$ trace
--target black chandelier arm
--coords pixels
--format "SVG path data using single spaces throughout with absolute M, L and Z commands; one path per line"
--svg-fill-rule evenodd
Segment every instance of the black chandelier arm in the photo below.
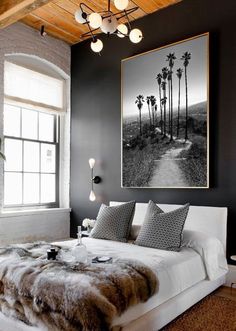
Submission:
M 134 12 L 140 8 L 138 7 L 134 7 L 127 10 L 120 11 L 116 13 L 113 13 L 109 10 L 100 11 L 97 13 L 101 14 L 102 18 L 107 18 L 111 16 L 111 14 L 117 18 L 117 20 L 119 20 L 125 17 L 126 17 Z M 85 6 L 88 9 L 92 12 L 94 13 L 94 9 L 93 11 L 90 7 L 83 3 L 80 3 L 80 8 L 83 13 L 84 11 L 81 5 Z M 85 22 L 81 24 L 85 24 L 88 22 Z M 121 15 L 118 17 L 116 16 Z
M 127 10 L 123 10 L 116 13 L 112 13 L 112 16 L 114 16 L 119 20 L 124 17 L 126 17 L 134 12 L 140 8 L 138 7 L 135 7 L 131 8 Z M 105 12 L 99 12 L 101 13 L 105 13 L 103 14 L 107 13 L 107 15 L 102 17 L 105 18 L 106 18 L 111 16 L 111 12 L 107 11 L 103 11 Z M 121 15 L 118 17 L 116 16 Z
M 121 32 L 122 31 L 116 30 L 113 34 L 117 35 L 120 34 L 124 36 L 124 37 L 128 37 L 128 35 Z
M 126 10 L 125 12 L 124 10 L 125 14 L 125 18 L 126 17 L 129 28 L 130 31 L 131 29 L 131 24 L 129 18 L 128 14 L 129 15 Z
M 140 8 L 138 7 L 134 7 L 127 10 L 124 10 L 114 14 L 114 16 L 121 14 L 123 14 L 118 18 L 117 18 L 118 20 L 124 17 L 126 17 L 127 19 L 128 15 L 129 15 L 138 10 Z
M 79 5 L 80 8 L 82 12 L 84 12 L 83 7 L 87 8 L 89 11 L 93 12 L 95 11 L 91 8 L 85 3 L 81 2 Z
M 89 25 L 89 30 L 91 30 L 81 35 L 81 38 L 85 38 L 89 36 L 93 37 L 91 38 L 96 38 L 97 35 L 102 33 L 98 32 L 97 33 L 95 32 L 99 30 L 99 28 L 95 29 L 93 29 L 93 31 Z
M 98 30 L 99 29 L 92 30 L 90 26 L 88 21 L 86 20 L 87 25 L 89 29 L 89 32 L 87 32 L 88 36 L 90 34 L 92 38 L 93 42 L 97 41 L 96 40 L 96 34 L 95 36 L 94 31 Z M 83 34 L 81 37 L 83 38 Z

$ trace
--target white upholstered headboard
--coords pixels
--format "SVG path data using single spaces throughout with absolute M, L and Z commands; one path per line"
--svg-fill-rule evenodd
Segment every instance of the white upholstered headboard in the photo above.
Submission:
M 223 207 L 216 207 L 194 206 L 190 206 L 189 212 L 187 218 L 184 228 L 191 230 L 200 231 L 212 236 L 217 237 L 222 243 L 226 252 L 226 241 L 227 219 L 227 208 Z M 145 216 L 146 210 L 148 203 L 136 203 L 136 207 L 133 222 L 134 225 L 142 225 Z M 181 207 L 180 205 L 164 204 L 158 204 L 163 211 L 167 212 L 175 209 Z M 125 202 L 121 202 L 111 201 L 110 206 L 120 205 Z

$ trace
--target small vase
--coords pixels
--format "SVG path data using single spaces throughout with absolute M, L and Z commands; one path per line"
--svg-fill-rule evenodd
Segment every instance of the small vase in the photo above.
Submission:
M 72 250 L 72 254 L 75 258 L 77 262 L 87 263 L 87 251 L 86 246 L 82 243 L 82 239 L 81 232 L 77 234 L 78 238 L 77 244 L 76 245 Z
M 88 226 L 87 229 L 87 233 L 90 233 L 92 231 L 92 227 L 90 226 Z

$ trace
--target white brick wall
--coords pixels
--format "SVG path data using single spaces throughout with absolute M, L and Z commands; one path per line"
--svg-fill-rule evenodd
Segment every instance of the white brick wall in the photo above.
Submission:
M 64 42 L 56 39 L 49 36 L 41 37 L 39 32 L 21 23 L 17 23 L 4 29 L 0 30 L 0 137 L 3 138 L 3 112 L 4 90 L 4 61 L 7 55 L 20 54 L 24 54 L 41 59 L 42 61 L 46 62 L 65 78 L 67 85 L 67 98 L 68 102 L 67 107 L 67 112 L 64 119 L 65 130 L 66 134 L 63 140 L 63 145 L 61 149 L 63 151 L 62 160 L 62 173 L 61 173 L 63 180 L 60 189 L 62 193 L 60 201 L 62 207 L 69 208 L 69 184 L 70 140 L 70 98 L 69 94 L 70 88 L 70 46 Z M 25 216 L 20 216 L 22 219 L 22 226 L 30 227 L 33 232 L 33 228 L 36 233 L 32 233 L 32 238 L 36 238 L 37 230 L 37 222 L 35 222 L 35 217 L 32 217 L 32 223 L 30 217 L 27 218 L 27 222 L 25 222 Z M 3 161 L 0 159 L 0 210 L 2 209 L 3 203 Z M 0 222 L 0 238 L 5 236 L 4 229 L 5 219 L 1 215 Z M 9 238 L 9 240 L 14 237 L 14 231 L 9 237 L 9 233 L 6 234 Z M 17 217 L 17 222 L 18 226 L 21 226 L 19 217 Z M 49 221 L 49 217 L 54 218 L 53 213 L 46 219 Z M 47 226 L 47 231 L 45 228 L 45 233 L 51 230 Z M 16 239 L 20 240 L 21 236 Z M 68 228 L 65 234 L 68 233 Z M 66 221 L 68 224 L 68 217 Z

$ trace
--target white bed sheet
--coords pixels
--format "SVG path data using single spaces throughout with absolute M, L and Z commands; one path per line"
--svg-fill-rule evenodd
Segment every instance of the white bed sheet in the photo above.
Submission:
M 123 326 L 132 321 L 185 290 L 205 279 L 206 275 L 204 264 L 200 255 L 190 248 L 184 248 L 179 252 L 172 252 L 139 246 L 130 244 L 127 248 L 128 244 L 112 241 L 89 238 L 83 238 L 83 241 L 86 246 L 89 253 L 95 256 L 100 255 L 108 255 L 114 258 L 136 259 L 144 263 L 151 268 L 157 275 L 159 282 L 159 292 L 151 298 L 145 303 L 138 304 L 130 308 L 119 317 L 115 318 L 112 326 L 119 325 Z M 60 242 L 61 245 L 71 246 L 76 242 L 74 241 Z

